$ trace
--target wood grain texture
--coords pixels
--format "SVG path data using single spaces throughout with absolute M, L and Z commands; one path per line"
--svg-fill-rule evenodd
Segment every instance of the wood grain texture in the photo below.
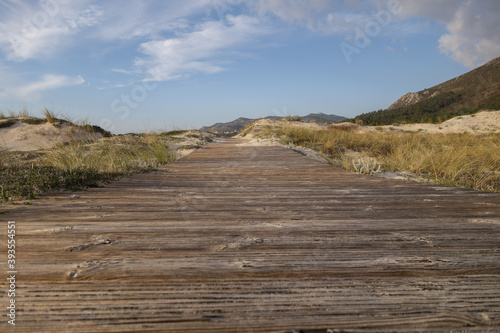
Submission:
M 16 332 L 381 332 L 500 332 L 500 195 L 463 189 L 411 183 L 354 174 L 312 160 L 281 147 L 242 147 L 240 139 L 229 139 L 222 143 L 212 144 L 156 172 L 137 175 L 100 188 L 82 192 L 53 194 L 34 201 L 32 206 L 9 206 L 1 219 L 16 221 L 18 248 L 17 305 Z M 7 306 L 6 280 L 2 279 L 2 304 Z M 5 315 L 0 331 L 9 329 Z M 6 243 L 2 241 L 2 251 L 6 254 Z M 8 271 L 3 261 L 2 272 Z

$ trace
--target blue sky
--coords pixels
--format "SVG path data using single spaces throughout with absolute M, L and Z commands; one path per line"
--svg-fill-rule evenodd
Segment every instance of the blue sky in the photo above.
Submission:
M 189 0 L 177 1 L 143 0 L 139 1 L 53 0 L 34 1 L 0 0 L 0 112 L 7 113 L 25 108 L 37 117 L 45 107 L 74 119 L 86 119 L 115 133 L 192 128 L 242 117 L 256 118 L 271 115 L 302 115 L 319 112 L 349 117 L 387 107 L 403 94 L 424 89 L 464 73 L 500 55 L 500 2 L 496 0 L 279 0 Z

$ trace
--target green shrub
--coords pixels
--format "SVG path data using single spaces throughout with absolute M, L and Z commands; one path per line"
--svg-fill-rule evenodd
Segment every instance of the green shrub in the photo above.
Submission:
M 161 136 L 174 136 L 183 134 L 187 132 L 186 130 L 171 130 L 173 131 L 169 131 L 160 133 Z
M 24 118 L 20 120 L 23 124 L 24 123 L 32 125 L 36 125 L 45 123 L 48 121 L 45 119 L 43 119 L 31 117 L 29 118 Z
M 0 128 L 7 128 L 12 126 L 17 123 L 17 119 L 8 119 L 6 120 L 0 121 Z

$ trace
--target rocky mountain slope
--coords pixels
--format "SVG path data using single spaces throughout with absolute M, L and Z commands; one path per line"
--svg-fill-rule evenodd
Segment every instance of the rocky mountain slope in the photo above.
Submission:
M 492 60 L 486 64 L 467 73 L 440 84 L 428 89 L 417 92 L 405 94 L 388 108 L 388 110 L 394 109 L 400 107 L 405 107 L 436 96 L 444 92 L 452 92 L 456 94 L 461 95 L 461 99 L 457 102 L 462 104 L 470 100 L 476 103 L 483 103 L 495 97 L 498 99 L 500 87 L 500 57 Z

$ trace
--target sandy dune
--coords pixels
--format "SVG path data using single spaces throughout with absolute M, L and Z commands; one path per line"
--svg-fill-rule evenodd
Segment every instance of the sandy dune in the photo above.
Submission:
M 94 140 L 103 136 L 99 133 L 90 133 L 82 128 L 76 127 L 69 124 L 62 124 L 58 127 L 48 123 L 34 125 L 23 123 L 17 120 L 17 123 L 7 128 L 0 128 L 0 151 L 30 151 L 49 148 L 60 142 L 65 142 L 71 140 Z
M 64 123 L 57 126 L 47 123 L 35 125 L 28 124 L 17 121 L 17 123 L 7 128 L 0 128 L 0 151 L 31 151 L 51 148 L 58 143 L 73 140 L 86 140 L 93 141 L 103 137 L 100 133 L 95 132 L 91 133 L 87 131 L 83 128 Z M 210 141 L 215 140 L 215 136 L 208 133 L 200 133 L 197 131 L 188 131 L 175 136 L 177 140 L 170 143 L 172 149 L 177 152 L 178 157 L 184 156 L 192 152 L 195 148 L 203 145 Z

